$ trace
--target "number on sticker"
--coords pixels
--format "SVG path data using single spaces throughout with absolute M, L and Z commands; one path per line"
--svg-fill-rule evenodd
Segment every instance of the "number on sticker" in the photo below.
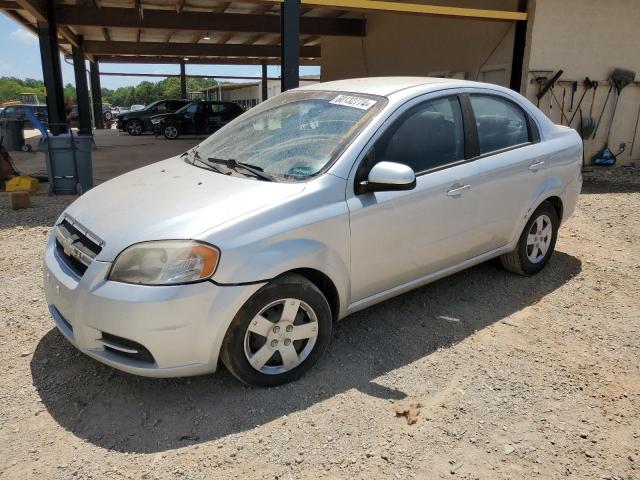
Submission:
M 346 95 L 339 95 L 329 102 L 331 104 L 351 107 L 360 109 L 367 110 L 373 106 L 377 101 L 370 99 L 361 97 Z

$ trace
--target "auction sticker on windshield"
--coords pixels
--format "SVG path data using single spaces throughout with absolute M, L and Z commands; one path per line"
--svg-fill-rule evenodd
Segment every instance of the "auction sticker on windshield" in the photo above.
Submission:
M 339 95 L 329 102 L 330 104 L 346 106 L 360 109 L 367 110 L 373 106 L 377 102 L 371 99 L 360 97 L 348 95 Z

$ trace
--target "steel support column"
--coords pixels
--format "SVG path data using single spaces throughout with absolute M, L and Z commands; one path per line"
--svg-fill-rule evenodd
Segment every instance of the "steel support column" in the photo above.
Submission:
M 299 87 L 299 64 L 300 48 L 299 44 L 300 30 L 300 0 L 284 0 L 281 4 L 281 91 L 283 91 Z
M 45 86 L 45 91 L 48 115 L 49 128 L 54 135 L 67 132 L 63 82 L 61 70 L 57 32 L 57 27 L 55 17 L 54 4 L 54 0 L 47 0 L 44 6 L 46 17 L 46 22 L 38 22 L 38 33 L 42 67 Z
M 99 65 L 98 60 L 94 58 L 94 62 L 90 62 L 90 73 L 91 95 L 93 103 L 93 108 L 94 124 L 96 129 L 103 129 L 104 127 L 103 121 L 102 102 L 101 89 Z
M 186 68 L 185 63 L 186 62 L 182 61 L 180 63 L 180 80 L 181 98 L 186 100 L 187 96 L 186 73 Z
M 262 62 L 261 81 L 261 101 L 263 101 L 267 100 L 268 96 L 268 83 L 267 68 L 267 64 L 266 62 Z
M 512 64 L 510 84 L 510 88 L 520 93 L 522 78 L 526 43 L 527 25 L 527 20 L 517 20 L 515 26 L 514 45 L 513 49 Z M 518 0 L 518 12 L 527 12 L 527 0 Z
M 75 81 L 78 112 L 79 129 L 78 134 L 90 135 L 92 131 L 91 113 L 91 109 L 87 79 L 84 50 L 82 44 L 82 36 L 79 36 L 79 47 L 72 46 L 73 63 L 74 67 Z

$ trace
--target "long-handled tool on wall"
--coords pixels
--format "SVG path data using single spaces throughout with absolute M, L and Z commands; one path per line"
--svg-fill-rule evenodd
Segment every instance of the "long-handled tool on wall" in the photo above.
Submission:
M 631 145 L 630 153 L 630 157 L 632 157 L 634 150 L 638 127 L 640 120 L 640 104 L 639 106 L 635 124 L 633 137 Z
M 593 84 L 598 82 L 592 82 L 587 76 L 583 82 L 584 89 L 573 113 L 569 120 L 569 125 L 570 127 L 574 119 L 580 110 L 583 101 L 588 91 L 593 88 Z M 573 84 L 572 87 L 573 90 Z
M 539 85 L 539 90 L 536 95 L 537 101 L 537 105 L 539 108 L 540 101 L 553 86 L 563 73 L 563 70 L 559 70 L 548 80 L 547 77 L 541 76 L 536 79 Z
M 596 94 L 597 89 L 600 83 L 596 81 L 592 81 L 591 84 L 593 91 L 591 102 L 589 109 L 589 115 L 586 117 L 581 117 L 581 121 L 580 126 L 578 131 L 583 139 L 587 139 L 591 137 L 596 127 L 596 123 L 593 117 L 593 110 L 595 102 Z
M 614 165 L 616 161 L 616 156 L 623 152 L 624 148 L 615 155 L 609 148 L 609 144 L 611 132 L 614 121 L 618 103 L 622 91 L 626 86 L 634 81 L 635 77 L 635 72 L 622 69 L 615 69 L 611 76 L 611 87 L 608 96 L 610 93 L 612 88 L 616 88 L 616 97 L 611 116 L 608 128 L 605 146 L 597 153 L 592 158 L 592 164 L 597 165 Z M 602 118 L 602 114 L 595 131 L 594 136 Z
M 577 91 L 578 83 L 577 81 L 573 81 L 572 83 L 571 81 L 571 91 L 570 102 L 568 112 L 573 112 L 574 99 L 576 91 Z
M 602 109 L 597 121 L 592 135 L 591 138 L 594 140 L 601 123 L 602 118 L 611 93 L 614 87 L 612 82 L 608 91 L 607 95 L 603 104 Z

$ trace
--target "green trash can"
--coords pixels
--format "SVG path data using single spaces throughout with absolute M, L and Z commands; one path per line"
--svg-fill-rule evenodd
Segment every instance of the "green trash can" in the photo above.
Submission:
M 50 134 L 40 140 L 39 151 L 44 151 L 49 180 L 49 193 L 58 195 L 71 194 L 81 194 L 93 187 L 92 162 L 91 153 L 95 146 L 92 135 L 75 135 L 70 133 L 54 136 Z

